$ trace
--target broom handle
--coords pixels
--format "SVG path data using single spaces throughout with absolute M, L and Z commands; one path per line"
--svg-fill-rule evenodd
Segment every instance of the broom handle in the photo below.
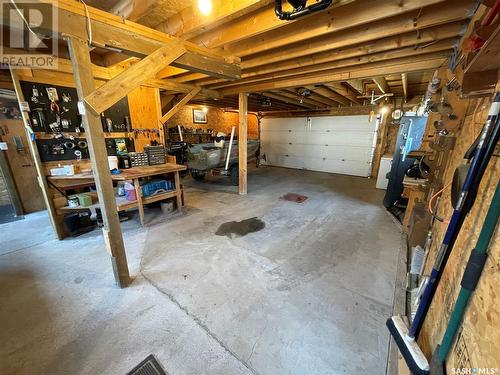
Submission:
M 445 361 L 453 343 L 454 338 L 461 322 L 470 298 L 478 282 L 487 257 L 488 246 L 495 231 L 500 214 L 500 183 L 498 183 L 491 203 L 486 216 L 475 248 L 472 252 L 467 264 L 461 283 L 461 289 L 452 313 L 445 333 L 438 351 L 438 357 L 441 362 Z

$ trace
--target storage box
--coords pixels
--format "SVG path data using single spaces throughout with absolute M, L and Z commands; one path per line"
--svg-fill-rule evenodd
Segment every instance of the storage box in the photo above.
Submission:
M 83 193 L 79 194 L 76 194 L 77 199 L 78 197 L 79 205 L 83 207 L 87 207 L 92 205 L 92 198 L 90 195 Z
M 148 165 L 148 156 L 145 154 L 147 153 L 129 153 L 128 155 L 130 158 L 131 166 L 133 167 L 140 166 L 144 166 Z
M 146 153 L 148 157 L 148 161 L 149 165 L 156 165 L 165 164 L 166 160 L 166 156 L 165 149 L 163 146 L 146 146 L 148 147 L 144 147 L 145 153 Z
M 142 186 L 143 196 L 145 197 L 153 195 L 160 192 L 165 192 L 174 189 L 174 185 L 172 181 L 166 180 L 156 180 L 147 183 Z

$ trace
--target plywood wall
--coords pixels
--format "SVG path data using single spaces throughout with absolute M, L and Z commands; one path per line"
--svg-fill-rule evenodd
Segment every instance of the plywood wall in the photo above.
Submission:
M 230 135 L 232 126 L 236 126 L 236 132 L 238 128 L 238 113 L 232 112 L 225 112 L 222 109 L 213 107 L 207 107 L 207 116 L 208 124 L 197 124 L 193 123 L 193 108 L 200 109 L 200 106 L 185 106 L 167 122 L 168 127 L 180 125 L 189 128 L 202 128 L 203 130 L 212 129 L 218 132 L 223 132 Z M 256 116 L 249 114 L 248 119 L 248 139 L 258 139 L 258 124 Z
M 465 315 L 462 328 L 459 333 L 447 362 L 447 370 L 450 375 L 453 368 L 500 368 L 500 241 L 498 227 L 490 250 L 490 254 L 477 289 L 474 293 Z M 447 265 L 423 328 L 419 341 L 427 356 L 430 357 L 436 345 L 440 343 L 460 288 L 460 283 L 467 260 L 476 242 L 497 183 L 500 178 L 500 162 L 498 152 L 490 162 L 481 184 L 475 204 L 465 221 Z M 468 111 L 464 122 L 456 132 L 457 142 L 448 167 L 445 173 L 445 181 L 451 181 L 455 169 L 462 161 L 464 154 L 481 130 L 486 118 L 490 103 L 489 99 L 476 99 L 472 101 L 464 103 Z M 447 225 L 436 221 L 433 230 L 433 243 L 430 255 L 425 267 L 426 274 L 429 274 L 438 248 L 443 238 Z M 438 213 L 442 217 L 450 217 L 452 212 L 450 200 L 450 188 L 443 193 Z
M 155 140 L 159 143 L 163 143 L 163 129 L 159 121 L 161 117 L 161 107 L 159 93 L 158 89 L 140 86 L 128 94 L 128 100 L 132 125 L 134 129 L 140 129 L 147 130 L 143 133 L 135 134 L 134 137 L 135 148 L 137 152 L 141 152 L 144 150 L 144 146 L 151 144 L 151 140 Z M 159 135 L 157 135 L 147 131 L 148 129 L 160 129 Z

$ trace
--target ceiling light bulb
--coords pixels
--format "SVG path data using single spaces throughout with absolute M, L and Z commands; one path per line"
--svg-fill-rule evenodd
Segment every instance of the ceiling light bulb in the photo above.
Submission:
M 207 15 L 211 13 L 212 8 L 212 4 L 211 0 L 198 0 L 198 8 L 203 15 Z

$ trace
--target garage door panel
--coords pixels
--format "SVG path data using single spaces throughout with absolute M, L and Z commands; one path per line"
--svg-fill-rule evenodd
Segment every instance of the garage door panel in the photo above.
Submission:
M 370 132 L 374 131 L 374 122 L 368 122 L 368 116 L 340 116 L 338 117 L 318 117 L 312 119 L 312 130 L 320 130 L 345 131 Z
M 301 144 L 324 145 L 328 144 L 330 146 L 347 147 L 351 146 L 358 147 L 370 147 L 373 141 L 374 132 L 346 132 L 342 131 L 338 132 L 304 132 L 292 131 L 288 132 L 280 131 L 261 132 L 261 138 L 271 143 L 284 143 Z
M 371 169 L 371 164 L 365 162 L 361 162 L 357 160 L 337 160 L 325 158 L 311 158 L 288 155 L 265 154 L 267 160 L 266 165 L 284 167 L 298 169 L 303 169 L 315 171 L 319 171 L 333 173 L 346 174 L 358 176 L 367 176 Z
M 308 123 L 305 118 L 291 119 L 281 119 L 277 118 L 269 119 L 263 118 L 261 135 L 262 145 L 261 154 L 265 154 L 267 160 L 264 164 L 287 167 L 362 176 L 368 176 L 370 172 L 376 129 L 375 122 L 368 123 L 368 116 L 345 116 L 341 117 L 325 117 L 311 118 L 309 122 L 310 126 L 304 126 Z
M 318 145 L 320 146 L 312 145 L 296 144 L 274 143 L 271 148 L 264 145 L 262 149 L 267 149 L 269 153 L 274 154 L 294 156 L 298 157 L 305 156 L 311 156 L 313 155 L 319 158 L 325 158 L 343 160 L 341 159 L 363 161 L 369 160 L 370 154 L 370 150 L 367 150 L 366 147 L 357 147 L 343 148 L 332 146 Z

